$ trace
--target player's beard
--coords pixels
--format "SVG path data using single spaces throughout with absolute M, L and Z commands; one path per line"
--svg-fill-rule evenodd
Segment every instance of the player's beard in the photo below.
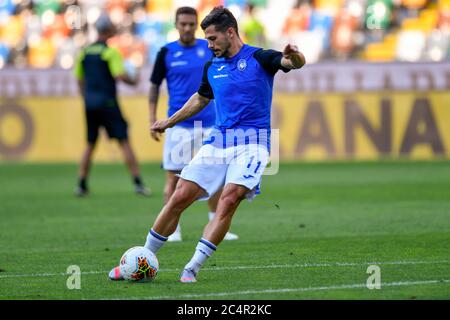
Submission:
M 229 50 L 231 46 L 231 43 L 229 42 L 227 42 L 225 46 L 225 48 L 222 52 L 222 54 L 218 55 L 215 54 L 215 52 L 213 53 L 217 56 L 216 57 L 220 58 L 225 57 L 225 58 L 229 56 Z
M 180 37 L 180 42 L 184 45 L 191 45 L 193 44 L 195 40 L 195 36 L 191 34 L 185 34 L 181 36 Z

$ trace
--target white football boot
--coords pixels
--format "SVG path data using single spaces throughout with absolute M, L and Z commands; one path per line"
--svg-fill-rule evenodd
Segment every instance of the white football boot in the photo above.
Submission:
M 124 280 L 123 276 L 120 274 L 120 270 L 119 266 L 116 266 L 110 271 L 108 276 L 110 280 Z

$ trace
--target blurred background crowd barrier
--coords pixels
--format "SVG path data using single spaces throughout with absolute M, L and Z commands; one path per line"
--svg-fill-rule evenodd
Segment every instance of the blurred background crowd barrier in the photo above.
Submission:
M 239 21 L 240 33 L 246 43 L 281 50 L 287 42 L 296 43 L 305 54 L 308 64 L 300 71 L 276 75 L 273 106 L 273 126 L 280 129 L 280 146 L 281 160 L 309 160 L 346 159 L 373 160 L 385 158 L 426 159 L 448 159 L 450 144 L 450 0 L 322 0 L 310 1 L 288 0 L 192 0 L 188 1 L 168 0 L 96 0 L 0 0 L 0 161 L 78 161 L 85 140 L 84 115 L 72 70 L 75 58 L 81 48 L 96 38 L 94 23 L 104 8 L 120 31 L 108 44 L 119 49 L 123 56 L 141 68 L 141 82 L 136 88 L 120 85 L 122 109 L 130 124 L 131 136 L 140 161 L 157 161 L 161 159 L 161 144 L 149 140 L 147 96 L 151 68 L 159 48 L 167 42 L 178 38 L 174 25 L 174 13 L 177 7 L 188 5 L 197 8 L 201 20 L 215 5 L 225 5 L 231 9 Z M 103 136 L 95 158 L 104 161 L 114 161 L 120 158 L 119 150 Z M 165 107 L 159 107 L 159 117 L 165 117 Z M 203 32 L 198 29 L 198 37 L 203 38 Z M 164 94 L 160 106 L 167 102 Z

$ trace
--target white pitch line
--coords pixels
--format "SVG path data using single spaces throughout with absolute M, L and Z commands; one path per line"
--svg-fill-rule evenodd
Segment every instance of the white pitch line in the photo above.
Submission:
M 220 267 L 204 268 L 201 270 L 209 270 L 213 271 L 220 270 L 229 270 L 252 269 L 261 269 L 284 268 L 297 268 L 320 267 L 337 267 L 354 266 L 377 265 L 408 265 L 431 264 L 450 264 L 450 260 L 440 260 L 436 261 L 397 261 L 375 262 L 342 262 L 320 263 L 312 263 L 280 265 L 249 266 L 240 266 Z
M 211 271 L 234 270 L 259 269 L 275 269 L 292 268 L 337 267 L 355 266 L 378 265 L 409 265 L 432 264 L 450 264 L 450 260 L 420 261 L 416 261 L 396 261 L 374 262 L 339 262 L 317 263 L 291 264 L 273 265 L 251 266 L 208 267 L 202 269 L 202 271 Z M 28 277 L 41 277 L 64 276 L 70 275 L 66 273 L 36 273 L 32 274 L 10 274 L 0 275 L 0 279 L 5 278 Z M 102 274 L 102 273 L 107 274 L 109 270 L 107 271 L 89 271 L 81 272 L 81 275 Z M 159 272 L 180 272 L 180 269 L 166 269 L 162 268 Z
M 238 295 L 260 294 L 304 292 L 336 290 L 348 289 L 367 288 L 366 284 L 356 283 L 358 284 L 351 284 L 331 286 L 312 287 L 296 288 L 269 289 L 261 290 L 252 290 L 228 292 L 224 292 L 201 294 L 187 294 L 168 296 L 144 297 L 135 297 L 104 299 L 105 300 L 136 300 L 140 299 L 145 300 L 180 299 L 215 297 L 220 297 Z M 442 280 L 434 280 L 412 281 L 391 282 L 385 283 L 381 283 L 381 289 L 384 287 L 413 286 L 417 285 L 438 284 L 450 284 L 450 279 L 444 279 Z

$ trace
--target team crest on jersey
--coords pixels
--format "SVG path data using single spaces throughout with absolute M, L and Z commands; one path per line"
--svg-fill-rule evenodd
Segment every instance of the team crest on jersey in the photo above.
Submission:
M 201 58 L 205 56 L 205 50 L 203 48 L 198 48 L 197 51 L 198 58 L 199 57 Z
M 237 64 L 238 68 L 240 71 L 244 71 L 247 65 L 247 63 L 245 59 L 240 59 Z

